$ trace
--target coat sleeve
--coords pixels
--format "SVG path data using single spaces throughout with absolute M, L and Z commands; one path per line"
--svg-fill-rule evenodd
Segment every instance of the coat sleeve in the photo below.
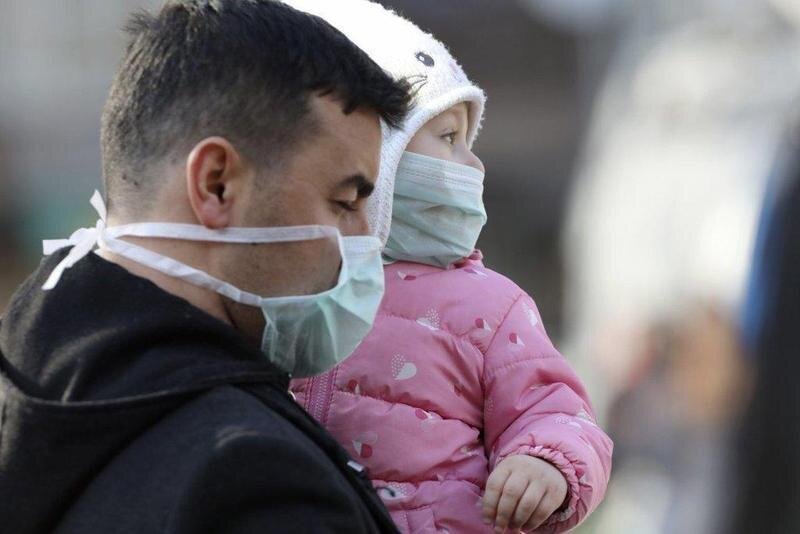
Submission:
M 490 469 L 510 455 L 523 454 L 539 457 L 556 466 L 568 481 L 568 494 L 564 504 L 537 532 L 562 532 L 573 528 L 584 520 L 600 503 L 605 493 L 611 469 L 612 441 L 598 426 L 584 386 L 572 368 L 553 346 L 546 333 L 533 300 L 523 293 L 514 303 L 497 329 L 485 355 L 484 378 L 485 396 L 484 440 L 490 459 Z

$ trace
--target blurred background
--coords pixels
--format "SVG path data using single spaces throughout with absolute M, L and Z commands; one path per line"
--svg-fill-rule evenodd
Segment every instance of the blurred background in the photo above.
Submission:
M 616 443 L 614 472 L 606 501 L 579 533 L 714 533 L 726 511 L 736 424 L 746 403 L 755 369 L 741 342 L 747 332 L 745 298 L 765 191 L 788 172 L 800 86 L 800 0 L 394 0 L 384 1 L 442 39 L 489 96 L 485 127 L 475 149 L 487 167 L 486 205 L 490 220 L 480 242 L 490 267 L 511 277 L 536 298 L 551 336 L 587 383 L 601 420 Z M 159 0 L 0 0 L 0 315 L 15 288 L 40 259 L 42 238 L 61 238 L 95 220 L 87 199 L 100 184 L 99 116 L 124 40 L 119 29 L 132 9 L 158 7 Z

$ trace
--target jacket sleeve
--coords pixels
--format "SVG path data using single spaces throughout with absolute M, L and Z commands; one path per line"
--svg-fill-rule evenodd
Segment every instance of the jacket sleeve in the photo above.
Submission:
M 374 532 L 376 527 L 363 513 L 357 495 L 347 488 L 346 480 L 317 453 L 311 452 L 298 441 L 233 428 L 226 430 L 232 434 L 220 440 L 214 453 L 195 469 L 186 491 L 172 515 L 169 527 L 163 531 L 178 534 L 191 534 L 223 532 L 233 534 L 248 534 L 310 532 L 330 533 L 349 532 Z
M 514 303 L 497 329 L 485 355 L 484 376 L 485 398 L 484 438 L 492 469 L 509 455 L 524 454 L 539 457 L 556 466 L 568 481 L 568 494 L 564 504 L 537 532 L 562 532 L 573 528 L 584 520 L 600 503 L 605 493 L 611 469 L 612 441 L 598 426 L 584 387 L 572 368 L 553 346 L 545 331 L 535 303 L 523 293 Z

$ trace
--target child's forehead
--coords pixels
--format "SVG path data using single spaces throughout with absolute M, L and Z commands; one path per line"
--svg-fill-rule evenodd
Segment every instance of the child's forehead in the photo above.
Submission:
M 459 121 L 468 119 L 468 107 L 466 102 L 460 102 L 455 104 L 438 115 L 432 118 L 430 122 L 439 121 L 450 121 L 454 120 Z

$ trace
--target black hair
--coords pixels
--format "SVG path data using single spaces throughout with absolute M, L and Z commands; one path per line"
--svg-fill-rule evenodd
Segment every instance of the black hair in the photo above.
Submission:
M 300 12 L 276 0 L 174 0 L 166 3 L 156 15 L 143 11 L 132 15 L 125 29 L 131 37 L 114 80 L 103 112 L 101 139 L 104 176 L 109 207 L 113 207 L 118 198 L 135 193 L 137 203 L 145 202 L 158 184 L 158 171 L 150 168 L 153 163 L 186 150 L 205 137 L 218 134 L 230 140 L 250 160 L 264 167 L 280 163 L 288 148 L 298 142 L 301 133 L 313 128 L 314 122 L 309 106 L 311 94 L 332 95 L 341 101 L 345 114 L 361 108 L 374 110 L 391 128 L 400 126 L 411 104 L 408 83 L 394 80 L 339 31 L 320 18 Z

